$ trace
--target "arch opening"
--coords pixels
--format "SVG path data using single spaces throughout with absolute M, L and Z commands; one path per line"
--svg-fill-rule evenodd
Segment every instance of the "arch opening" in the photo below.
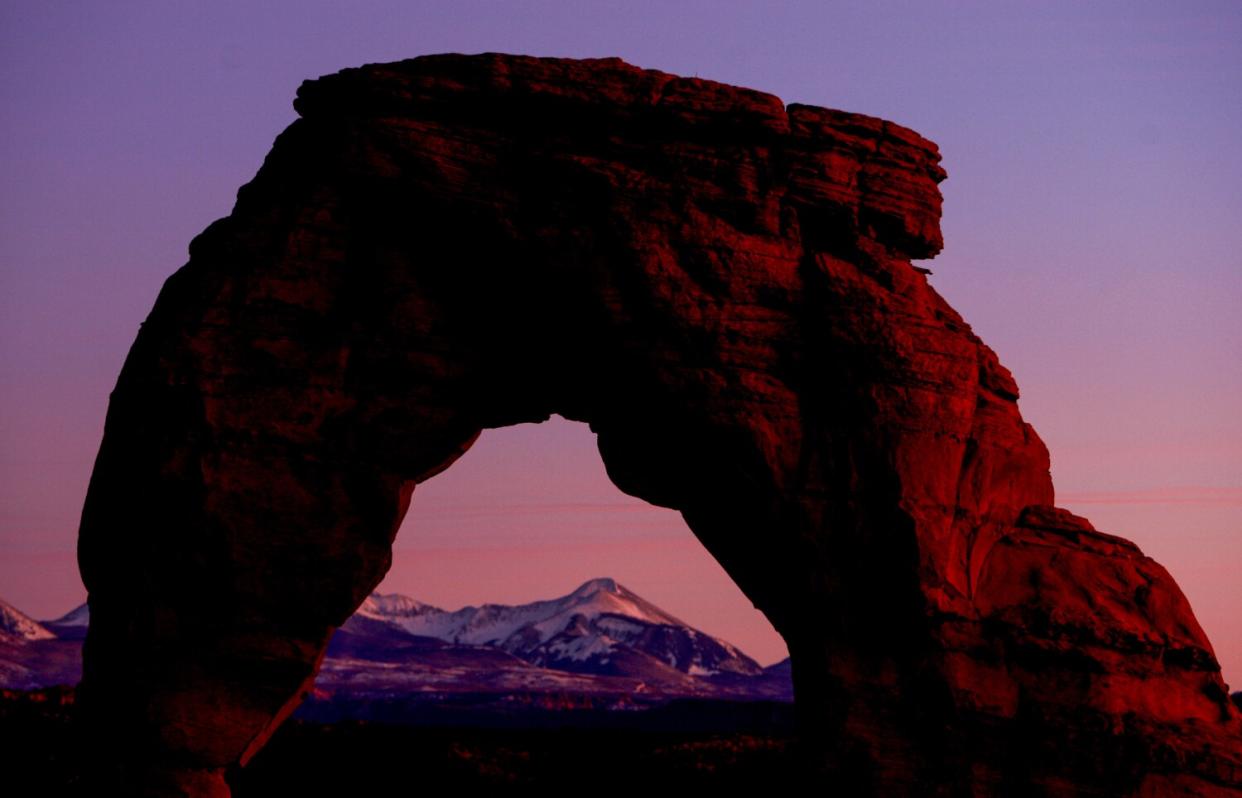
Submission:
M 554 416 L 547 422 L 484 431 L 468 452 L 437 476 L 418 485 L 393 547 L 393 565 L 376 591 L 405 594 L 439 607 L 454 608 L 487 603 L 513 605 L 561 595 L 594 578 L 612 578 L 694 627 L 735 645 L 766 667 L 789 656 L 784 640 L 695 537 L 678 513 L 623 494 L 607 478 L 592 434 L 584 424 Z

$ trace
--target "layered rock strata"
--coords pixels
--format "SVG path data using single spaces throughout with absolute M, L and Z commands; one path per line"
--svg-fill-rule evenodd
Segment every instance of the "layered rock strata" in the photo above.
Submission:
M 1229 701 L 1212 649 L 1173 579 L 1132 545 L 1054 507 L 1047 449 L 1018 412 L 1015 380 L 911 263 L 940 251 L 940 156 L 933 143 L 890 121 L 784 102 L 761 92 L 639 69 L 618 61 L 446 55 L 352 69 L 303 84 L 294 105 L 301 117 L 283 133 L 232 211 L 192 242 L 189 262 L 167 281 L 119 376 L 83 515 L 79 554 L 92 612 L 80 698 L 101 755 L 93 774 L 102 785 L 150 794 L 226 795 L 228 769 L 245 763 L 307 692 L 330 635 L 372 591 L 390 565 L 390 544 L 418 483 L 450 466 L 483 429 L 561 416 L 590 423 L 609 474 L 622 491 L 680 511 L 696 535 L 789 642 L 807 760 L 827 784 L 866 795 L 1238 795 L 1242 774 L 1239 712 Z

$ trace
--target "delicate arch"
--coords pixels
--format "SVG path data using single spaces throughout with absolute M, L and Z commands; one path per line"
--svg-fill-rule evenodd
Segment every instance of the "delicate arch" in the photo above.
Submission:
M 610 477 L 625 492 L 681 511 L 694 532 L 790 643 L 801 723 L 815 761 L 839 784 L 883 796 L 1017 783 L 1074 783 L 1125 793 L 1157 784 L 1129 753 L 1086 768 L 1056 751 L 1066 733 L 1090 753 L 1173 744 L 1160 728 L 1192 724 L 1215 752 L 1237 742 L 1238 724 L 1207 642 L 1171 578 L 1132 547 L 1054 509 L 1046 448 L 1017 412 L 1014 380 L 910 262 L 940 250 L 937 148 L 906 128 L 868 117 L 784 103 L 767 94 L 635 68 L 617 60 L 573 61 L 488 55 L 431 57 L 346 71 L 302 85 L 295 105 L 302 117 L 284 132 L 231 213 L 193 241 L 190 262 L 168 280 L 120 375 L 82 518 L 79 557 L 92 611 L 80 700 L 98 746 L 93 778 L 156 794 L 226 792 L 225 769 L 249 759 L 308 689 L 329 636 L 379 581 L 390 564 L 390 543 L 417 483 L 451 464 L 483 429 L 562 415 L 591 424 Z M 1219 776 L 1215 753 L 1155 774 L 1181 790 Z M 1049 587 L 1063 580 L 1095 585 L 1092 603 Z M 1176 697 L 1176 710 L 1134 700 L 1140 688 Z

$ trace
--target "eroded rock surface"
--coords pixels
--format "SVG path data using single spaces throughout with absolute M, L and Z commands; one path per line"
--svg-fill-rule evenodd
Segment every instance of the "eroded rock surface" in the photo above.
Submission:
M 917 134 L 884 120 L 784 102 L 759 92 L 634 68 L 618 60 L 572 61 L 490 55 L 430 57 L 354 69 L 303 84 L 295 105 L 301 117 L 284 132 L 231 213 L 193 241 L 190 262 L 168 280 L 119 377 L 83 516 L 79 553 L 92 611 L 81 696 L 99 746 L 98 780 L 153 794 L 226 794 L 226 770 L 248 760 L 308 689 L 329 637 L 378 583 L 390 564 L 390 544 L 416 484 L 450 465 L 482 429 L 561 416 L 591 423 L 610 476 L 623 491 L 675 509 L 789 642 L 808 759 L 847 795 L 1237 795 L 1242 775 L 1240 723 L 1209 644 L 1173 579 L 1132 545 L 1055 508 L 1046 447 L 1018 413 L 1015 380 L 910 262 L 941 249 L 938 149 Z

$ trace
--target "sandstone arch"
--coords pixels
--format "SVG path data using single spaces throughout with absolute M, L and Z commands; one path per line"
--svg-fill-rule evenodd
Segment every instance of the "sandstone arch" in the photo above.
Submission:
M 416 483 L 450 465 L 483 429 L 560 415 L 591 424 L 610 476 L 623 491 L 681 511 L 697 536 L 790 643 L 803 732 L 828 776 L 862 794 L 1012 794 L 1019 785 L 1056 794 L 1237 794 L 1239 725 L 1208 642 L 1171 577 L 1131 545 L 1055 508 L 1046 449 L 1017 411 L 1015 381 L 910 262 L 939 251 L 939 156 L 933 143 L 885 120 L 784 103 L 767 94 L 635 68 L 616 60 L 572 61 L 488 55 L 431 57 L 352 70 L 303 84 L 295 104 L 302 117 L 284 132 L 231 213 L 193 241 L 190 262 L 169 279 L 131 351 L 114 393 L 82 520 L 78 554 L 92 609 L 80 700 L 98 751 L 93 779 L 155 794 L 225 793 L 224 770 L 247 759 L 300 700 L 330 635 L 386 572 L 391 541 Z

